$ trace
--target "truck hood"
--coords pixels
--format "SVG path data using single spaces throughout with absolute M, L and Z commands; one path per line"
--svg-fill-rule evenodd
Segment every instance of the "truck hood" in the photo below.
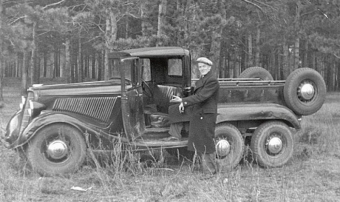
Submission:
M 47 96 L 69 96 L 92 95 L 96 95 L 121 94 L 121 86 L 120 81 L 116 80 L 111 80 L 107 81 L 85 82 L 81 83 L 61 84 L 50 85 L 36 84 L 35 84 L 27 90 L 34 92 L 36 97 Z M 126 86 L 126 88 L 132 87 L 131 86 L 131 85 Z

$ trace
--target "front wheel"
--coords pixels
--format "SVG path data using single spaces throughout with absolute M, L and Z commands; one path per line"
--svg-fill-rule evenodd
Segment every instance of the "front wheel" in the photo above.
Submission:
M 250 146 L 256 161 L 260 166 L 267 167 L 278 167 L 282 166 L 288 162 L 291 158 L 293 154 L 293 136 L 291 131 L 285 123 L 277 121 L 270 121 L 262 124 L 254 131 L 251 141 L 251 146 Z
M 239 130 L 233 125 L 224 123 L 225 124 L 219 124 L 216 126 L 215 133 L 215 146 L 216 152 L 217 162 L 221 170 L 225 168 L 230 169 L 236 167 L 240 162 L 243 156 L 245 144 L 244 146 L 244 140 Z
M 80 131 L 73 127 L 65 124 L 54 124 L 45 127 L 39 131 L 37 133 L 33 138 L 29 144 L 27 150 L 27 156 L 30 164 L 34 171 L 36 171 L 42 175 L 61 175 L 74 172 L 78 170 L 84 162 L 86 155 L 86 146 L 85 141 Z

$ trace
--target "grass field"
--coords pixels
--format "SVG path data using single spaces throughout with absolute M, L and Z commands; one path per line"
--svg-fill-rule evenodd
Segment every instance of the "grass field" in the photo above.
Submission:
M 302 125 L 303 129 L 296 134 L 294 158 L 284 167 L 272 169 L 264 169 L 250 163 L 243 163 L 230 172 L 218 174 L 215 178 L 205 179 L 198 173 L 191 171 L 191 163 L 179 160 L 165 156 L 165 160 L 148 166 L 138 161 L 123 167 L 115 167 L 116 164 L 105 168 L 90 166 L 85 166 L 78 172 L 68 177 L 41 177 L 27 169 L 23 163 L 18 161 L 16 154 L 0 145 L 0 201 L 117 201 L 261 201 L 340 201 L 340 121 L 340 93 L 327 94 L 326 102 L 320 111 L 311 116 L 303 117 Z M 1 132 L 3 132 L 10 117 L 18 107 L 20 101 L 19 80 L 6 78 L 4 85 L 5 108 L 0 109 L 0 116 Z M 83 188 L 81 191 L 72 189 L 72 187 Z

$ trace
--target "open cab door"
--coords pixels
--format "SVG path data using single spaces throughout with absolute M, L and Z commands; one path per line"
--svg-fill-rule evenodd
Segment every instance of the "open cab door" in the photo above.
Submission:
M 138 57 L 126 57 L 128 58 L 123 58 L 118 61 L 119 63 L 121 83 L 121 102 L 122 118 L 124 130 L 126 136 L 130 141 L 135 139 L 144 133 L 145 129 L 145 124 L 143 108 L 143 95 L 141 75 L 142 70 L 141 69 L 140 61 Z

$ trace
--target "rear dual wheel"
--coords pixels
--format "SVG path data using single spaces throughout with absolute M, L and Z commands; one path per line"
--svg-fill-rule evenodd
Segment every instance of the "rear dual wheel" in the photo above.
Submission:
M 292 133 L 290 129 L 285 123 L 278 121 L 269 121 L 260 125 L 254 132 L 251 141 L 250 147 L 253 153 L 255 160 L 260 166 L 267 167 L 279 167 L 284 165 L 290 160 L 293 155 L 294 145 L 293 137 Z

